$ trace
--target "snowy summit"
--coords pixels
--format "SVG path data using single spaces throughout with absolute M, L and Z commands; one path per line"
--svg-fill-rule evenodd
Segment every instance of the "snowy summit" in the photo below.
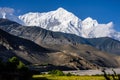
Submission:
M 99 24 L 97 20 L 95 20 L 90 17 L 87 18 L 83 20 L 80 19 L 72 13 L 68 11 L 63 8 L 58 8 L 57 10 L 48 12 L 41 13 L 37 12 L 30 12 L 23 15 L 17 16 L 13 15 L 14 10 L 6 8 L 0 8 L 0 18 L 6 18 L 19 23 L 26 26 L 36 26 L 49 30 L 59 32 L 61 32 L 73 34 L 83 37 L 87 38 L 91 38 L 106 37 L 110 37 L 116 39 L 120 41 L 120 32 L 115 31 L 113 28 L 113 24 L 114 23 L 110 22 L 106 24 Z M 9 10 L 6 10 L 7 9 Z
M 23 20 L 26 25 L 31 26 L 39 26 L 45 29 L 55 31 L 67 33 L 74 33 L 78 35 L 80 35 L 80 32 L 78 31 L 76 31 L 76 29 L 81 27 L 81 20 L 73 14 L 62 8 L 57 9 L 56 11 L 52 11 L 45 13 L 33 13 L 31 12 L 24 15 L 19 16 L 20 19 Z
M 97 20 L 95 20 L 90 17 L 87 18 L 82 21 L 76 16 L 72 13 L 62 8 L 58 8 L 57 10 L 48 12 L 40 13 L 36 12 L 38 13 L 32 13 L 32 12 L 19 16 L 19 18 L 26 24 L 24 25 L 31 26 L 38 26 L 48 30 L 60 32 L 75 34 L 79 36 L 81 36 L 87 38 L 91 38 L 106 37 L 110 37 L 115 39 L 120 40 L 120 33 L 115 31 L 113 28 L 113 24 L 112 22 L 105 24 L 99 24 Z

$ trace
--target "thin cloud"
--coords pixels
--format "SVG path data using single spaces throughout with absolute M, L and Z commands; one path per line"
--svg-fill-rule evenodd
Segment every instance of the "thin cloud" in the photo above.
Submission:
M 0 7 L 0 12 L 3 13 L 7 13 L 12 14 L 16 11 L 12 8 L 6 7 Z

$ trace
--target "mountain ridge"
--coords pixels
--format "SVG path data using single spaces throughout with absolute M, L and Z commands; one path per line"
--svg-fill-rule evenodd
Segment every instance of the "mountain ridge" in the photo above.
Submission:
M 3 18 L 9 19 L 13 21 L 17 21 L 16 22 L 26 26 L 36 26 L 41 27 L 48 30 L 59 32 L 61 32 L 73 34 L 86 38 L 93 38 L 106 37 L 110 37 L 112 38 L 120 41 L 120 32 L 115 31 L 113 27 L 114 26 L 113 22 L 110 22 L 106 24 L 99 24 L 97 20 L 95 20 L 90 17 L 86 18 L 87 19 L 82 20 L 76 16 L 72 13 L 68 11 L 63 8 L 59 8 L 56 10 L 42 13 L 38 12 L 30 12 L 19 16 L 15 16 L 14 13 L 14 11 L 10 9 L 11 10 L 5 8 L 1 8 L 0 10 L 1 12 L 0 17 Z M 3 12 L 6 13 L 6 17 L 4 17 Z M 8 10 L 10 11 L 7 11 Z M 20 20 L 17 20 L 18 19 Z
M 29 67 L 28 63 L 29 64 L 33 65 L 36 64 L 40 65 L 48 63 L 49 64 L 54 65 L 59 67 L 60 66 L 63 71 L 65 66 L 66 67 L 65 70 L 74 69 L 72 70 L 81 69 L 96 69 L 100 68 L 100 66 L 96 64 L 92 63 L 80 56 L 75 53 L 71 53 L 56 51 L 49 50 L 45 48 L 40 46 L 39 44 L 39 46 L 33 42 L 30 41 L 22 38 L 17 37 L 7 33 L 4 31 L 0 29 L 0 59 L 4 59 L 2 60 L 4 61 L 13 56 L 17 56 L 21 60 L 25 62 L 25 65 L 26 63 Z M 113 67 L 117 67 L 116 63 L 115 65 L 114 63 Z
M 18 53 L 17 55 L 22 57 L 30 62 L 34 63 L 34 62 L 38 64 L 47 63 L 61 66 L 65 66 L 74 69 L 97 69 L 101 67 L 118 67 L 120 66 L 118 56 L 119 58 L 119 53 L 118 55 L 113 53 L 111 54 L 105 53 L 108 51 L 102 51 L 98 48 L 97 50 L 96 46 L 94 46 L 95 44 L 93 44 L 94 42 L 93 43 L 87 39 L 77 36 L 73 34 L 68 34 L 59 32 L 55 32 L 43 29 L 39 27 L 22 26 L 22 25 L 15 26 L 11 24 L 6 25 L 8 24 L 6 23 L 13 23 L 14 25 L 14 22 L 7 20 L 2 21 L 9 21 L 5 23 L 7 24 L 1 25 L 2 23 L 0 24 L 0 28 L 12 34 L 32 41 L 32 43 L 35 42 L 37 46 L 38 45 L 41 46 L 46 49 L 51 50 L 53 51 L 43 52 L 39 51 L 37 52 L 33 52 L 38 50 L 33 50 L 31 44 L 27 43 L 20 43 L 25 45 L 27 45 L 28 49 L 26 48 L 22 47 L 18 47 L 18 49 L 25 49 L 25 51 L 25 52 L 14 51 Z M 120 50 L 119 47 L 120 46 L 114 47 L 115 45 L 111 47 L 116 50 Z M 7 36 L 14 40 L 12 42 L 12 44 L 16 42 L 17 43 L 11 36 Z M 24 53 L 28 55 L 27 58 L 23 56 Z M 115 41 L 116 44 L 120 44 L 120 43 L 118 40 L 117 42 Z M 105 49 L 107 47 L 103 45 L 105 43 L 102 44 Z M 1 52 L 2 50 L 5 47 L 2 47 Z M 22 42 L 18 40 L 19 41 L 18 43 Z M 112 50 L 111 48 L 108 50 Z M 95 40 L 96 42 L 98 41 L 96 40 Z M 108 43 L 107 46 L 109 43 L 107 40 Z M 99 46 L 100 45 L 96 44 L 97 45 Z M 29 57 L 30 55 L 31 57 L 31 58 Z M 110 37 L 109 39 L 111 40 Z M 104 40 L 102 41 L 104 42 Z M 114 43 L 114 40 L 113 41 Z M 26 50 L 27 49 L 27 52 Z M 31 59 L 32 58 L 34 59 Z M 88 64 L 90 65 L 87 65 Z
M 49 30 L 46 30 L 42 28 L 34 26 L 20 26 L 22 25 L 15 26 L 11 25 L 13 24 L 9 25 L 5 25 L 3 26 L 0 24 L 1 25 L 0 28 L 14 35 L 22 37 L 30 40 L 35 42 L 39 44 L 39 43 L 42 44 L 42 42 L 46 44 L 70 44 L 74 45 L 79 44 L 84 44 L 92 46 L 100 50 L 110 53 L 115 54 L 119 54 L 120 50 L 119 46 L 120 42 L 111 38 L 107 38 L 109 39 L 107 41 L 106 37 L 96 38 L 83 38 L 79 36 L 72 34 L 58 32 L 54 32 Z M 100 43 L 97 42 L 102 42 Z M 110 42 L 112 43 L 109 43 Z M 104 45 L 105 44 L 107 45 Z M 115 45 L 112 45 L 113 44 Z
M 28 24 L 26 25 L 33 26 L 38 26 L 43 28 L 49 30 L 57 32 L 61 32 L 74 34 L 85 38 L 91 38 L 106 37 L 110 37 L 115 39 L 118 40 L 120 39 L 120 32 L 116 32 L 113 28 L 113 22 L 110 22 L 106 24 L 100 24 L 95 20 L 90 17 L 87 18 L 83 20 L 83 21 L 76 16 L 72 13 L 62 8 L 59 8 L 56 10 L 44 13 L 32 13 L 32 15 L 29 15 L 29 13 L 24 15 L 19 16 L 19 18 L 23 21 L 25 21 L 23 22 Z M 32 18 L 29 17 L 33 16 L 32 17 Z M 41 16 L 38 16 L 39 15 Z M 35 17 L 36 16 L 38 17 Z

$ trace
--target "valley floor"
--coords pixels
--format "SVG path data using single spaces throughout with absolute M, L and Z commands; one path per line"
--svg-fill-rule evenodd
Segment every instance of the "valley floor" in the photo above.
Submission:
M 100 70 L 73 70 L 71 71 L 62 71 L 65 73 L 70 73 L 76 75 L 90 75 L 88 76 L 95 75 L 103 75 L 104 73 Z M 115 73 L 111 70 L 113 70 L 117 73 L 115 74 L 120 74 L 120 68 L 117 68 L 113 69 L 107 69 L 105 70 L 107 74 L 113 74 Z M 47 74 L 47 72 L 42 72 L 45 73 Z
M 103 77 L 104 73 L 100 70 L 78 70 L 74 71 L 63 71 L 65 74 L 70 73 L 75 75 L 69 76 L 59 76 L 47 74 L 47 72 L 43 73 L 45 74 L 38 75 L 34 75 L 32 76 L 34 80 L 106 80 L 104 76 Z M 111 70 L 113 70 L 117 73 L 115 74 L 120 74 L 120 68 L 117 68 L 113 69 L 107 69 L 104 71 L 108 74 L 113 74 L 115 73 Z M 115 80 L 111 77 L 113 76 L 109 76 L 111 80 Z
M 105 80 L 104 76 L 60 76 L 46 75 L 33 75 L 34 80 Z

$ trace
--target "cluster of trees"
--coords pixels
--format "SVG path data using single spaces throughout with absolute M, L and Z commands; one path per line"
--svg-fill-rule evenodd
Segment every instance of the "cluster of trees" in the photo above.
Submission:
M 11 57 L 13 58 L 9 58 L 7 62 L 2 62 L 2 60 L 0 60 L 0 71 L 3 71 L 1 70 L 6 71 L 13 71 L 11 72 L 21 70 L 27 70 L 28 69 L 25 64 L 16 57 Z
M 48 74 L 59 76 L 72 76 L 74 74 L 68 73 L 66 74 L 64 73 L 60 70 L 51 70 L 53 71 L 49 71 Z
M 30 71 L 25 64 L 16 57 L 11 57 L 13 58 L 9 58 L 6 62 L 2 62 L 4 61 L 0 60 L 0 80 L 31 80 L 29 79 L 33 76 L 32 75 Z

